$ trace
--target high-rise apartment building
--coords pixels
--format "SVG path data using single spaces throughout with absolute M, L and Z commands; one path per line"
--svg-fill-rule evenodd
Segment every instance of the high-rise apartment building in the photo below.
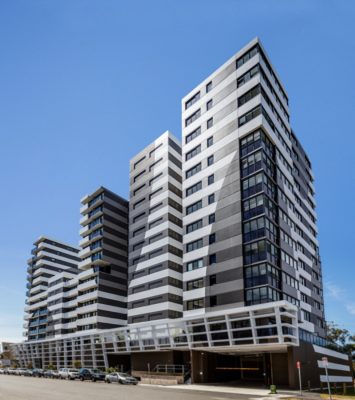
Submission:
M 182 284 L 182 206 L 181 147 L 180 143 L 170 132 L 166 132 L 134 157 L 130 163 L 130 187 L 129 270 L 129 300 L 128 322 L 132 323 L 169 318 L 180 318 L 183 314 L 182 301 L 183 297 Z
M 25 310 L 24 336 L 29 340 L 36 340 L 52 338 L 72 332 L 71 321 L 69 321 L 72 316 L 68 316 L 68 308 L 66 302 L 67 294 L 67 290 L 64 290 L 64 283 L 75 278 L 79 272 L 78 265 L 80 258 L 78 257 L 79 249 L 68 245 L 62 242 L 45 237 L 40 237 L 34 244 L 32 251 L 32 257 L 28 260 L 27 295 Z
M 120 366 L 143 377 L 162 365 L 182 371 L 181 382 L 190 375 L 192 382 L 251 381 L 266 384 L 297 386 L 296 360 L 302 364 L 302 375 L 313 388 L 326 380 L 321 359 L 325 356 L 329 359 L 330 379 L 334 382 L 353 382 L 348 355 L 330 349 L 326 339 L 321 264 L 318 246 L 312 165 L 291 127 L 288 95 L 259 40 L 254 39 L 186 95 L 182 100 L 182 144 L 168 131 L 135 156 L 130 162 L 130 203 L 102 187 L 82 200 L 81 261 L 77 271 L 78 253 L 74 248 L 66 250 L 66 257 L 47 265 L 58 268 L 49 272 L 41 268 L 35 259 L 29 263 L 38 267 L 39 280 L 32 277 L 26 315 L 31 330 L 27 342 L 15 346 L 16 356 L 24 366 L 27 361 L 44 367 L 54 360 L 61 366 L 69 366 L 78 357 L 84 365 L 98 367 Z M 54 321 L 54 333 L 46 326 L 48 314 Z
M 101 187 L 93 193 L 84 197 L 81 201 L 82 205 L 81 210 L 82 217 L 80 222 L 82 226 L 80 233 L 82 237 L 80 244 L 82 249 L 79 254 L 81 258 L 79 265 L 80 272 L 78 286 L 78 330 L 86 331 L 94 329 L 108 329 L 127 324 L 127 287 L 128 233 L 128 202 L 119 196 L 103 187 Z
M 287 94 L 259 41 L 254 39 L 249 45 L 219 68 L 186 96 L 182 102 L 183 143 L 184 247 L 184 308 L 187 314 L 200 314 L 212 310 L 221 310 L 234 306 L 245 306 L 277 301 L 282 299 L 299 306 L 301 327 L 320 336 L 324 336 L 324 317 L 320 261 L 318 248 L 313 179 L 310 162 L 291 128 Z

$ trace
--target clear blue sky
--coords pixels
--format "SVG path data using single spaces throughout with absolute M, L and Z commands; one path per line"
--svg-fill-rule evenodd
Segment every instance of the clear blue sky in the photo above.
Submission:
M 126 197 L 128 193 L 128 164 L 131 157 L 167 128 L 180 137 L 180 98 L 255 36 L 260 37 L 289 94 L 292 126 L 312 159 L 315 174 L 320 233 L 319 237 L 324 273 L 327 318 L 355 331 L 354 258 L 351 252 L 355 242 L 354 228 L 355 166 L 355 132 L 353 120 L 355 110 L 355 1 L 296 0 L 290 1 L 243 0 L 156 0 L 142 1 L 96 0 L 13 0 L 0 2 L 0 128 L 1 146 L 0 167 L 2 226 L 0 233 L 0 339 L 21 339 L 25 296 L 26 263 L 34 240 L 43 234 L 74 244 L 78 243 L 80 198 L 101 184 Z

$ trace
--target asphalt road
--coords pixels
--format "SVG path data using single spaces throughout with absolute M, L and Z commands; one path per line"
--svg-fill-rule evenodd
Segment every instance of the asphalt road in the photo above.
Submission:
M 171 389 L 162 387 L 136 386 L 130 386 L 115 384 L 106 384 L 102 382 L 89 382 L 53 380 L 51 379 L 5 375 L 0 375 L 0 400 L 112 400 L 195 400 L 200 400 L 207 399 L 211 400 L 236 399 L 248 399 L 255 396 L 240 395 L 197 391 L 193 390 Z

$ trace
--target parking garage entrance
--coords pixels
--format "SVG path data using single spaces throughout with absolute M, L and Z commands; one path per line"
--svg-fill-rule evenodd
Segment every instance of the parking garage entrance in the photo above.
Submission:
M 170 371 L 174 370 L 179 371 L 183 367 L 185 381 L 188 380 L 194 383 L 227 383 L 231 385 L 242 386 L 268 386 L 272 384 L 288 386 L 288 362 L 287 353 L 272 353 L 268 352 L 260 353 L 246 353 L 220 352 L 200 350 L 168 350 L 164 351 L 139 352 L 128 354 L 112 354 L 108 355 L 109 365 L 117 368 L 123 371 L 130 371 L 134 374 L 143 376 L 150 372 L 152 375 L 159 370 L 159 376 L 165 368 L 168 376 Z
M 222 353 L 192 350 L 191 355 L 192 362 L 191 377 L 193 383 L 228 383 L 238 385 L 269 386 L 271 384 L 284 385 L 288 385 L 288 370 L 287 353 L 251 353 L 247 354 L 229 353 Z M 276 369 L 278 374 L 273 374 Z

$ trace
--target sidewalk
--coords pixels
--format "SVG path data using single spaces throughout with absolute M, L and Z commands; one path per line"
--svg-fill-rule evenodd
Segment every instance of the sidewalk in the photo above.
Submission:
M 242 387 L 235 387 L 215 385 L 188 384 L 180 385 L 153 385 L 145 384 L 141 386 L 150 386 L 161 387 L 178 390 L 183 390 L 200 391 L 220 393 L 248 395 L 252 398 L 256 398 L 260 400 L 260 398 L 265 398 L 269 399 L 273 398 L 278 399 L 297 399 L 295 398 L 304 399 L 310 399 L 315 400 L 320 399 L 320 395 L 317 393 L 304 392 L 301 398 L 298 391 L 286 390 L 278 390 L 276 395 L 271 395 L 269 389 L 254 388 Z

